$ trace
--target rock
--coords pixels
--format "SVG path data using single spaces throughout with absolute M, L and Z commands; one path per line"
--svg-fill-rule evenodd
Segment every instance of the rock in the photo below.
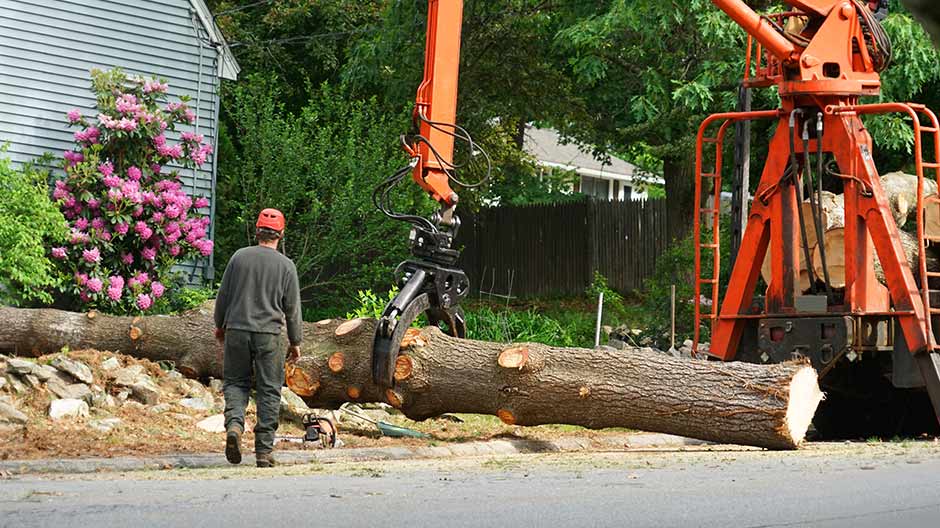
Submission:
M 120 367 L 120 361 L 115 357 L 111 357 L 101 362 L 100 367 L 103 370 L 107 371 L 111 371 L 116 369 Z
M 58 399 L 51 401 L 49 412 L 50 419 L 57 420 L 71 418 L 77 418 L 86 417 L 90 414 L 88 405 L 85 401 L 77 399 Z
M 609 346 L 617 350 L 624 350 L 627 346 L 625 342 L 621 340 L 612 338 L 608 342 L 608 346 Z
M 223 389 L 223 381 L 215 378 L 210 378 L 209 385 L 210 390 L 216 393 L 221 393 Z
M 195 418 L 189 415 L 181 413 L 170 412 L 165 415 L 169 417 L 179 421 L 184 421 L 191 422 L 195 420 Z
M 114 375 L 113 384 L 120 387 L 130 387 L 137 383 L 144 375 L 144 367 L 140 365 L 133 365 L 116 371 Z
M 20 411 L 14 406 L 10 400 L 6 399 L 0 399 L 0 423 L 26 424 L 28 420 L 28 416 L 24 413 Z
M 142 412 L 146 409 L 145 405 L 137 401 L 127 400 L 122 404 L 121 408 L 126 408 L 135 412 Z
M 96 408 L 110 408 L 115 406 L 116 402 L 113 396 L 102 391 L 96 391 L 94 385 L 91 389 L 91 395 L 89 403 L 90 406 Z
M 93 395 L 91 389 L 86 385 L 82 383 L 77 383 L 64 385 L 59 382 L 54 382 L 47 384 L 48 390 L 61 399 L 79 399 L 91 404 Z
M 159 401 L 160 389 L 149 376 L 143 376 L 135 383 L 130 387 L 134 398 L 147 405 L 154 405 Z
M 55 357 L 51 362 L 51 366 L 59 370 L 69 374 L 79 381 L 86 384 L 90 384 L 94 382 L 94 378 L 91 369 L 85 364 L 79 361 L 71 359 L 63 355 Z
M 179 380 L 184 379 L 184 377 L 179 371 L 173 370 L 166 373 L 166 377 L 171 380 Z
M 35 375 L 31 374 L 26 374 L 22 376 L 25 382 L 30 388 L 34 389 L 38 389 L 43 386 L 39 379 Z
M 198 411 L 210 411 L 214 406 L 214 401 L 201 398 L 185 398 L 178 401 L 178 404 L 187 408 Z
M 223 414 L 218 414 L 209 417 L 197 423 L 196 427 L 205 431 L 213 433 L 220 433 L 225 432 L 225 419 Z
M 130 389 L 125 388 L 119 391 L 116 396 L 117 397 L 117 401 L 124 402 L 130 397 L 131 393 Z
M 122 425 L 123 425 L 123 421 L 119 418 L 115 417 L 109 417 L 111 418 L 106 418 L 95 420 L 88 422 L 88 426 L 102 432 L 109 432 L 113 429 Z
M 213 397 L 210 391 L 198 381 L 190 379 L 185 379 L 180 381 L 181 392 L 189 398 L 196 398 L 211 401 Z
M 33 362 L 17 358 L 10 358 L 6 360 L 8 371 L 17 374 L 24 375 L 32 373 L 34 369 L 39 367 Z
M 2 389 L 8 382 L 6 378 L 7 377 L 0 376 L 0 389 Z
M 155 414 L 160 414 L 165 413 L 171 410 L 172 406 L 167 403 L 163 403 L 154 406 L 149 409 L 149 412 Z
M 11 372 L 6 378 L 9 383 L 11 389 L 14 394 L 21 394 L 27 391 L 28 387 L 21 381 L 19 377 Z
M 682 348 L 687 348 L 691 350 L 691 349 L 693 346 L 693 341 L 689 339 L 686 339 L 682 344 Z

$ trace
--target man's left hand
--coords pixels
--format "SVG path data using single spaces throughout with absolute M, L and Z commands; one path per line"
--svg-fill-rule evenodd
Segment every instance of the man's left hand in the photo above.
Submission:
M 288 363 L 292 363 L 296 361 L 300 358 L 300 345 L 293 345 L 288 347 L 287 356 L 286 360 Z

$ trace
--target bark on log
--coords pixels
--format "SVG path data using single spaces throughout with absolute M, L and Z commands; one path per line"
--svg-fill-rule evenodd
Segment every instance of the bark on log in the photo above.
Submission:
M 831 286 L 835 288 L 845 288 L 845 280 L 844 227 L 839 227 L 828 230 L 824 235 L 825 251 Z M 919 248 L 916 237 L 904 231 L 899 231 L 899 237 L 906 258 L 916 279 L 920 277 L 918 260 Z M 940 259 L 935 248 L 927 247 L 927 271 L 940 271 Z M 814 270 L 818 277 L 822 277 L 823 268 L 821 255 L 818 246 L 813 254 L 813 264 Z M 875 276 L 881 283 L 885 283 L 884 272 L 877 254 L 875 254 L 874 263 Z
M 900 172 L 893 172 L 881 176 L 881 182 L 896 222 L 899 228 L 904 227 L 911 213 L 916 210 L 917 194 L 917 176 Z M 929 178 L 924 178 L 923 197 L 937 194 L 937 183 Z
M 490 414 L 516 425 L 563 423 L 595 428 L 624 427 L 776 449 L 793 449 L 801 443 L 821 397 L 814 369 L 803 363 L 762 365 L 691 360 L 633 350 L 559 348 L 536 344 L 503 344 L 450 338 L 435 328 L 409 330 L 395 371 L 396 387 L 385 390 L 371 383 L 370 361 L 375 320 L 329 320 L 305 324 L 301 359 L 286 368 L 287 385 L 313 407 L 334 407 L 348 401 L 390 403 L 410 418 L 420 420 L 451 412 Z M 156 360 L 174 360 L 192 376 L 221 375 L 219 348 L 212 338 L 211 310 L 205 307 L 180 316 L 115 317 L 64 312 L 56 310 L 0 308 L 0 347 L 17 346 L 17 353 L 37 355 L 59 350 L 62 346 L 98 348 Z M 141 331 L 137 340 L 128 337 L 134 327 Z

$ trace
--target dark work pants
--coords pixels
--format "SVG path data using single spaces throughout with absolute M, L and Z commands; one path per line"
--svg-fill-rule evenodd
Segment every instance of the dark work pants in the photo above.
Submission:
M 257 412 L 257 423 L 255 429 L 255 453 L 268 453 L 273 450 L 275 433 L 278 427 L 281 391 L 284 381 L 285 370 L 286 344 L 279 335 L 235 330 L 227 330 L 225 334 L 224 349 L 224 375 L 223 392 L 225 400 L 225 409 L 224 413 L 226 429 L 234 425 L 244 431 L 245 410 L 249 400 L 252 374 L 254 374 L 255 399 Z

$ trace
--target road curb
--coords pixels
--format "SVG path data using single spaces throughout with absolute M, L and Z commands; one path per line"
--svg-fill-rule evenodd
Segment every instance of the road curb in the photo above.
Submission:
M 706 445 L 704 441 L 663 434 L 642 433 L 591 437 L 568 437 L 549 441 L 515 438 L 421 447 L 345 448 L 328 450 L 292 451 L 277 451 L 277 459 L 280 464 L 289 465 L 316 463 L 327 463 L 422 459 L 490 455 L 504 455 L 553 452 L 626 451 L 637 449 L 670 448 Z M 81 474 L 105 472 L 123 472 L 168 469 L 200 469 L 226 467 L 230 466 L 222 454 L 186 454 L 139 457 L 52 459 L 0 461 L 0 472 L 16 475 L 37 474 Z M 254 465 L 254 457 L 250 455 L 243 460 L 243 464 Z

